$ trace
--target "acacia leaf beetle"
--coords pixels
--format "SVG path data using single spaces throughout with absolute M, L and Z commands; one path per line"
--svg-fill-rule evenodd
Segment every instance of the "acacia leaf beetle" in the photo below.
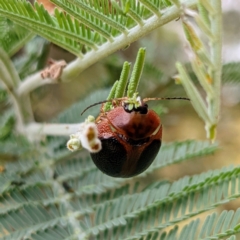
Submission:
M 89 108 L 98 104 L 102 104 L 112 101 L 112 109 L 104 113 L 102 105 L 101 111 L 95 122 L 98 130 L 98 137 L 102 144 L 102 149 L 98 152 L 94 153 L 90 153 L 92 159 L 95 165 L 104 173 L 112 177 L 129 178 L 137 175 L 143 172 L 151 165 L 159 151 L 161 146 L 162 132 L 162 125 L 161 120 L 157 113 L 153 110 L 148 108 L 147 101 L 154 100 L 166 100 L 175 99 L 190 100 L 187 98 L 146 98 L 142 100 L 136 94 L 135 97 L 130 99 L 128 97 L 104 101 L 91 105 L 82 112 L 82 114 Z

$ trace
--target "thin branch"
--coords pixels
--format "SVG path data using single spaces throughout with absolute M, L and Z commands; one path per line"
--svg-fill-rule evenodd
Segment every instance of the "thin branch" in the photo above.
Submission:
M 161 11 L 161 17 L 153 16 L 146 20 L 143 26 L 136 26 L 130 30 L 128 35 L 122 34 L 114 38 L 114 42 L 107 42 L 99 47 L 99 49 L 88 52 L 82 59 L 78 58 L 72 62 L 64 69 L 62 74 L 61 79 L 64 82 L 68 81 L 79 74 L 87 68 L 103 58 L 115 52 L 120 49 L 122 49 L 126 46 L 137 40 L 141 37 L 149 33 L 155 29 L 179 17 L 180 13 L 178 7 L 173 6 Z M 42 80 L 40 72 L 28 77 L 20 86 L 17 92 L 22 95 L 29 92 L 34 89 L 45 84 L 54 83 L 49 79 Z M 189 8 L 193 8 L 196 7 L 198 0 L 190 0 L 183 3 Z
M 214 38 L 211 42 L 211 48 L 212 54 L 211 52 L 212 59 L 211 59 L 214 66 L 213 73 L 213 81 L 214 79 L 213 85 L 215 92 L 215 99 L 213 109 L 213 117 L 217 123 L 219 118 L 220 106 L 220 97 L 221 85 L 222 63 L 222 19 L 221 0 L 212 0 L 212 5 L 214 9 L 214 14 L 210 15 L 212 36 L 213 34 Z
M 42 123 L 38 123 L 34 122 L 25 126 L 25 131 L 30 135 L 41 135 L 46 136 L 44 135 L 55 136 L 68 136 L 78 131 L 82 123 L 74 124 L 60 124 Z
M 17 127 L 18 131 L 22 133 L 24 128 L 23 126 L 24 122 L 23 111 L 22 107 L 21 102 L 16 93 L 14 90 L 18 82 L 20 81 L 16 72 L 15 71 L 14 67 L 12 65 L 11 61 L 8 57 L 6 53 L 0 48 L 0 70 L 1 68 L 0 75 L 0 80 L 7 91 L 11 97 L 13 105 L 15 110 L 17 122 Z
M 8 88 L 10 88 L 8 87 L 14 88 L 18 86 L 20 82 L 20 79 L 13 65 L 12 60 L 11 62 L 7 54 L 0 48 L 0 57 L 2 64 L 1 62 L 2 67 L 0 68 L 2 72 L 2 75 L 4 75 L 4 78 L 2 80 L 8 81 L 4 83 L 7 84 Z
M 57 82 L 55 80 L 48 78 L 43 79 L 41 75 L 41 72 L 39 72 L 27 77 L 19 86 L 18 90 L 17 91 L 20 96 L 24 95 L 41 86 L 48 84 L 56 84 Z
M 21 133 L 24 131 L 23 124 L 27 122 L 33 121 L 33 114 L 30 101 L 29 95 L 27 94 L 23 97 L 19 96 L 18 92 L 16 90 L 20 84 L 21 82 L 18 74 L 10 59 L 6 53 L 1 49 L 0 50 L 0 68 L 1 70 L 0 74 L 0 78 L 11 97 L 13 101 L 13 105 L 16 112 L 17 124 L 17 128 Z
M 14 91 L 13 88 L 9 87 L 9 85 L 7 83 L 6 76 L 5 78 L 3 68 L 1 68 L 0 75 L 0 82 L 2 82 L 4 87 L 7 91 L 11 97 L 12 101 L 13 107 L 15 111 L 17 123 L 17 125 L 16 127 L 18 132 L 23 133 L 24 133 L 24 120 L 22 110 L 22 108 L 20 104 L 21 101 L 20 100 Z M 0 65 L 1 67 L 1 63 L 0 61 Z

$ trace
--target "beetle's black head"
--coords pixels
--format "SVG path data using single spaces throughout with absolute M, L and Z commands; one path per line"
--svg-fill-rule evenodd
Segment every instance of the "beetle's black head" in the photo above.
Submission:
M 124 103 L 123 107 L 125 111 L 129 113 L 134 112 L 139 112 L 141 114 L 147 114 L 148 112 L 148 105 L 146 103 L 142 102 L 141 106 L 140 106 L 136 108 L 134 106 L 130 111 L 129 106 L 131 104 L 127 103 Z

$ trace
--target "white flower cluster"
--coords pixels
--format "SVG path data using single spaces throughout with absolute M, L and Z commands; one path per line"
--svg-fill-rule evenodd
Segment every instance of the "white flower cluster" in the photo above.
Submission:
M 67 143 L 67 148 L 71 151 L 75 151 L 80 150 L 83 148 L 87 149 L 89 152 L 94 153 L 99 152 L 101 149 L 101 142 L 98 138 L 98 133 L 96 124 L 94 122 L 94 118 L 93 116 L 89 116 L 84 123 L 81 124 L 77 132 L 73 134 L 70 135 L 70 139 Z

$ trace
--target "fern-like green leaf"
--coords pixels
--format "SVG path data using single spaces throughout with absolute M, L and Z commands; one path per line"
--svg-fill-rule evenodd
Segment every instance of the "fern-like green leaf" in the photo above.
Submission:
M 110 12 L 104 1 L 92 2 L 72 0 L 68 1 L 64 0 L 52 0 L 55 4 L 66 10 L 66 11 L 77 19 L 87 27 L 99 33 L 103 37 L 110 41 L 113 41 L 112 35 L 113 36 L 120 33 L 127 33 L 124 22 L 126 22 L 123 15 L 119 12 L 117 8 L 113 7 Z
M 175 224 L 198 214 L 209 210 L 223 203 L 239 197 L 238 187 L 232 189 L 232 185 L 236 186 L 239 180 L 239 168 L 228 168 L 226 169 L 212 171 L 189 178 L 184 178 L 172 184 L 167 183 L 163 184 L 158 187 L 139 193 L 122 197 L 102 204 L 95 205 L 95 220 L 92 227 L 88 231 L 90 235 L 97 235 L 97 239 L 112 239 L 110 238 L 103 238 L 104 232 L 109 232 L 108 228 L 111 227 L 115 235 L 111 235 L 114 239 L 117 235 L 119 239 L 137 239 L 152 232 L 159 231 L 167 227 Z M 132 228 L 136 229 L 135 233 L 132 232 Z M 226 229 L 228 226 L 228 222 L 226 222 Z M 203 227 L 204 234 L 206 232 Z M 196 234 L 193 230 L 192 234 Z M 228 192 L 231 188 L 231 193 Z M 178 238 L 181 239 L 188 239 L 186 238 Z M 189 239 L 195 239 L 194 237 Z M 197 226 L 192 226 L 192 228 Z
M 9 211 L 7 214 L 0 214 L 0 220 L 3 230 L 8 233 L 4 239 L 18 239 L 27 238 L 38 230 L 45 229 L 49 226 L 57 226 L 60 222 L 64 222 L 64 217 L 61 216 L 67 213 L 63 206 L 59 206 L 51 205 L 47 209 L 42 206 L 38 205 L 26 205 L 16 210 Z
M 176 227 L 172 229 L 169 233 L 164 232 L 158 239 L 165 240 L 171 240 L 194 239 L 204 240 L 211 239 L 226 239 L 226 236 L 228 240 L 235 240 L 236 238 L 235 234 L 240 233 L 240 208 L 236 212 L 232 211 L 224 211 L 219 215 L 215 213 L 209 215 L 201 225 L 200 218 L 192 221 L 181 229 Z M 151 235 L 155 234 L 157 232 L 154 232 L 149 234 Z M 132 238 L 127 238 L 130 239 Z
M 72 227 L 85 234 L 101 236 L 106 229 L 116 229 L 116 234 L 123 237 L 125 233 L 130 236 L 128 230 L 122 231 L 120 226 L 126 226 L 127 222 L 131 227 L 135 221 L 141 223 L 139 226 L 139 232 L 143 231 L 158 211 L 158 209 L 170 202 L 174 207 L 173 201 L 188 194 L 195 189 L 196 180 L 191 178 L 179 181 L 175 184 L 166 183 L 153 186 L 131 196 L 131 190 L 128 185 L 121 186 L 126 181 L 123 179 L 113 179 L 103 174 L 97 169 L 89 158 L 85 156 L 84 152 L 77 156 L 66 155 L 54 159 L 52 153 L 50 158 L 44 152 L 44 146 L 37 150 L 43 153 L 40 161 L 39 156 L 39 152 L 37 160 L 32 153 L 29 157 L 6 165 L 6 174 L 4 174 L 3 183 L 0 200 L 0 224 L 4 230 L 6 239 L 20 239 L 24 236 L 34 236 L 37 238 L 46 234 L 50 231 L 54 235 L 54 230 L 62 227 L 61 223 L 68 224 Z M 180 155 L 181 160 L 183 157 L 176 144 L 164 146 L 167 155 L 170 159 L 177 151 Z M 188 148 L 188 152 L 189 156 L 198 155 L 206 146 L 203 144 L 194 149 L 197 146 Z M 211 172 L 206 176 L 202 177 L 199 186 L 211 178 Z M 40 210 L 44 216 L 34 220 L 34 215 Z M 11 222 L 11 219 L 18 215 L 19 222 Z M 68 237 L 76 237 L 75 232 L 71 230 Z M 182 210 L 184 215 L 178 217 L 179 221 L 184 217 L 185 211 Z M 185 142 L 186 146 L 193 146 L 189 142 Z M 166 208 L 166 210 L 172 212 L 171 208 Z M 197 212 L 186 215 L 189 217 Z M 216 172 L 213 179 L 217 179 Z M 204 153 L 209 153 L 205 149 Z M 162 227 L 166 226 L 165 222 Z M 180 144 L 182 148 L 184 144 Z M 206 205 L 205 208 L 210 207 Z M 168 215 L 169 213 L 162 213 Z M 145 218 L 146 213 L 148 217 Z
M 48 52 L 50 44 L 44 39 L 39 37 L 35 37 L 24 46 L 23 50 L 25 54 L 22 55 L 14 58 L 13 62 L 21 79 L 23 79 L 31 74 L 41 70 L 45 67 L 46 59 L 48 55 Z
M 0 148 L 0 156 L 2 155 L 6 155 L 15 158 L 20 154 L 22 154 L 32 148 L 32 146 L 27 140 L 25 137 L 11 133 L 12 129 L 13 128 L 9 129 L 9 125 L 4 127 L 6 131 L 5 133 L 7 133 L 7 137 L 5 140 L 1 141 Z M 10 122 L 11 124 L 12 120 L 10 120 Z
M 79 55 L 82 49 L 83 45 L 79 45 L 79 43 L 83 44 L 92 48 L 96 48 L 94 42 L 90 39 L 94 39 L 95 37 L 90 30 L 86 28 L 79 24 L 79 22 L 72 20 L 68 14 L 64 15 L 63 13 L 56 10 L 56 17 L 52 17 L 43 7 L 37 3 L 35 3 L 34 7 L 27 1 L 14 1 L 16 0 L 5 1 L 5 0 L 0 2 L 0 13 L 6 17 L 21 25 L 53 42 L 62 47 L 67 49 L 74 54 Z
M 137 2 L 132 0 L 130 1 L 124 1 L 120 4 L 116 2 L 109 3 L 107 0 L 94 1 L 74 0 L 67 1 L 65 0 L 53 0 L 51 1 L 63 10 L 56 8 L 53 16 L 48 13 L 42 6 L 35 2 L 34 7 L 27 0 L 2 0 L 0 3 L 0 12 L 3 16 L 28 29 L 33 32 L 66 49 L 79 57 L 83 57 L 83 53 L 100 51 L 102 45 L 106 52 L 106 47 L 104 44 L 109 43 L 113 44 L 113 48 L 119 49 L 124 47 L 137 39 L 137 32 L 142 31 L 144 35 L 152 30 L 149 26 L 158 27 L 146 21 L 154 17 L 161 18 L 164 12 L 163 20 L 159 22 L 159 27 L 163 22 L 172 20 L 167 17 L 166 11 L 169 9 L 169 14 L 172 14 L 171 6 L 171 2 L 166 0 L 156 1 L 145 0 Z M 136 27 L 140 29 L 130 37 L 131 31 Z M 173 13 L 172 19 L 176 17 Z M 155 21 L 158 19 L 153 19 L 150 21 Z
M 0 121 L 0 140 L 4 140 L 9 136 L 10 136 L 11 133 L 14 127 L 14 125 L 15 121 L 13 112 L 10 110 L 6 111 L 5 111 Z
M 31 39 L 34 35 L 33 33 L 26 29 L 14 23 L 8 19 L 4 17 L 0 16 L 0 46 L 7 52 L 9 56 L 13 55 L 25 45 L 27 41 Z
M 240 77 L 239 69 L 240 67 L 240 63 L 238 62 L 233 62 L 225 64 L 224 64 L 222 68 L 222 78 L 223 84 L 226 83 L 239 83 Z M 196 75 L 192 72 L 190 64 L 186 64 L 186 69 L 191 73 L 189 73 L 193 81 L 197 81 L 197 79 Z
M 74 229 L 69 225 L 56 225 L 58 226 L 54 226 L 47 228 L 49 229 L 42 229 L 32 234 L 31 239 L 34 240 L 40 240 L 45 239 L 58 240 L 62 239 L 67 240 L 73 240 L 77 239 L 77 235 L 78 234 L 74 233 Z M 80 235 L 80 239 L 84 239 L 84 233 L 82 237 L 80 232 L 79 235 Z
M 163 145 L 160 151 L 152 165 L 142 174 L 147 174 L 155 170 L 165 166 L 183 161 L 187 159 L 194 158 L 192 157 L 213 153 L 216 149 L 217 145 L 216 144 L 210 145 L 206 142 L 202 142 L 192 141 L 191 140 L 182 142 L 177 143 L 177 141 L 174 145 L 170 144 Z
M 54 232 L 52 227 L 58 229 L 64 221 L 72 227 L 71 223 L 71 216 L 75 219 L 81 216 L 79 231 L 95 235 L 96 239 L 141 239 L 141 236 L 152 236 L 153 233 L 170 225 L 174 225 L 183 219 L 189 218 L 201 212 L 209 210 L 217 205 L 235 198 L 239 195 L 237 187 L 240 172 L 239 168 L 229 168 L 206 173 L 189 178 L 184 178 L 172 184 L 166 182 L 155 186 L 133 195 L 125 194 L 130 190 L 128 186 L 118 189 L 117 194 L 118 198 L 114 200 L 109 200 L 113 193 L 103 193 L 92 196 L 87 190 L 83 196 L 78 192 L 61 194 L 61 185 L 57 184 L 52 185 L 46 184 L 29 187 L 22 186 L 19 192 L 15 186 L 8 194 L 1 195 L 0 202 L 6 207 L 1 208 L 0 221 L 6 237 L 20 239 L 18 236 L 44 236 L 45 232 Z M 224 231 L 230 236 L 237 231 L 228 232 L 229 227 L 234 228 L 239 220 L 239 215 L 233 218 L 232 213 L 227 216 L 224 215 L 219 221 L 221 227 L 222 235 Z M 67 201 L 70 205 L 73 213 L 68 215 L 63 204 Z M 41 210 L 43 216 L 34 220 L 34 212 Z M 181 234 L 189 234 L 190 229 L 195 229 L 197 225 L 191 224 L 188 230 L 184 230 Z M 23 216 L 19 223 L 12 220 L 13 216 Z M 219 236 L 219 228 L 215 227 L 214 234 Z M 47 207 L 48 211 L 46 212 L 40 203 Z M 70 230 L 68 237 L 75 236 Z M 207 233 L 203 226 L 202 235 Z M 82 187 L 86 186 L 86 183 L 82 182 Z M 226 186 L 222 190 L 222 182 Z M 58 171 L 60 177 L 63 172 Z M 24 218 L 31 219 L 31 223 Z M 132 228 L 135 228 L 135 233 L 132 232 Z M 76 166 L 73 164 L 71 170 Z M 94 215 L 93 223 L 91 219 Z M 196 231 L 191 231 L 192 235 Z M 59 203 L 56 209 L 56 203 Z

